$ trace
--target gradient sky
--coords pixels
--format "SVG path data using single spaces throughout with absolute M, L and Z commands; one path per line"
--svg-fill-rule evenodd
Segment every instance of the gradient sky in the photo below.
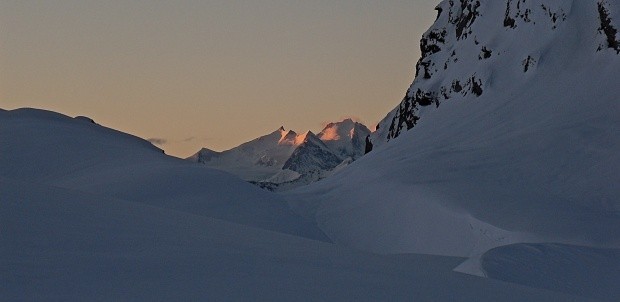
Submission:
M 0 5 L 0 108 L 36 107 L 60 112 L 71 116 L 86 115 L 103 125 L 146 138 L 158 138 L 168 154 L 187 158 L 203 146 L 216 150 L 224 150 L 275 130 L 280 126 L 298 131 L 320 131 L 324 123 L 355 116 L 371 128 L 400 102 L 414 75 L 414 66 L 419 56 L 419 38 L 437 16 L 433 9 L 440 0 L 313 0 L 309 1 L 285 0 L 179 0 L 175 1 L 115 0 L 1 0 Z

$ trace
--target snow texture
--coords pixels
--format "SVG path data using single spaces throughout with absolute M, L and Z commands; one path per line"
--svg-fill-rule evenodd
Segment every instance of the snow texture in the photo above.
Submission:
M 30 109 L 0 111 L 0 279 L 0 298 L 9 301 L 36 300 L 81 301 L 225 300 L 244 301 L 382 301 L 587 301 L 578 297 L 455 273 L 450 270 L 463 258 L 417 255 L 376 255 L 355 251 L 320 240 L 320 232 L 285 210 L 278 195 L 262 190 L 227 174 L 166 156 L 158 149 L 142 139 L 99 126 L 86 119 L 74 119 L 52 112 Z
M 313 146 L 299 152 L 300 162 L 325 162 L 327 149 L 343 160 L 328 171 L 314 173 L 303 181 L 325 180 L 279 194 L 260 189 L 230 174 L 168 156 L 145 140 L 97 125 L 87 117 L 72 118 L 52 112 L 32 109 L 0 110 L 0 297 L 7 300 L 84 300 L 453 301 L 618 301 L 620 237 L 620 84 L 620 56 L 616 50 L 619 4 L 609 0 L 445 0 L 438 5 L 438 20 L 423 37 L 418 73 L 403 102 L 390 112 L 371 136 L 373 151 L 355 161 L 332 150 L 328 139 L 347 135 L 338 129 L 302 136 L 282 129 L 238 147 L 227 160 L 223 154 L 210 151 L 197 154 L 194 160 L 217 161 L 257 179 L 299 177 L 300 172 L 281 169 L 304 142 Z
M 518 243 L 554 243 L 583 247 L 572 250 L 587 258 L 589 248 L 620 249 L 620 150 L 620 84 L 620 57 L 611 45 L 602 23 L 618 27 L 618 1 L 533 1 L 462 1 L 441 1 L 437 22 L 424 34 L 418 73 L 402 103 L 385 117 L 372 137 L 373 151 L 324 181 L 290 191 L 285 195 L 298 213 L 316 221 L 320 228 L 336 243 L 378 253 L 422 253 L 476 258 L 493 248 Z M 459 271 L 480 275 L 482 263 L 467 262 Z M 566 278 L 584 283 L 581 288 L 594 288 L 578 269 Z M 590 279 L 616 281 L 617 275 L 607 272 Z M 605 18 L 599 11 L 601 4 L 606 8 Z M 507 267 L 504 276 L 515 272 Z M 565 283 L 551 287 L 561 290 Z
M 284 201 L 229 174 L 168 156 L 145 140 L 94 124 L 83 119 L 75 119 L 53 112 L 31 109 L 19 109 L 0 113 L 2 123 L 0 129 L 0 176 L 18 180 L 40 183 L 123 199 L 142 202 L 151 205 L 211 217 L 229 220 L 234 222 L 307 237 L 326 240 L 323 234 L 312 223 L 304 221 L 290 210 Z
M 271 133 L 248 142 L 229 150 L 222 152 L 217 152 L 204 148 L 192 156 L 188 160 L 205 164 L 207 166 L 234 174 L 245 180 L 271 190 L 284 190 L 307 184 L 321 179 L 329 175 L 331 171 L 340 165 L 347 164 L 357 159 L 365 154 L 366 140 L 371 132 L 366 126 L 350 119 L 346 119 L 340 122 L 327 124 L 317 136 L 309 131 L 303 134 L 299 134 L 291 130 L 285 130 L 283 126 Z

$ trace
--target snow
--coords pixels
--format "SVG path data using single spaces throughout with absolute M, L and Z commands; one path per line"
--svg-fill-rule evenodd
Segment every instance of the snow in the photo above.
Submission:
M 495 248 L 484 254 L 481 258 L 481 267 L 487 277 L 533 287 L 549 289 L 556 291 L 608 300 L 617 300 L 620 296 L 620 289 L 618 285 L 620 281 L 620 249 L 601 249 L 578 246 L 555 244 L 519 244 Z
M 375 149 L 358 160 L 348 157 L 329 171 L 313 171 L 305 181 L 323 180 L 279 194 L 265 191 L 225 172 L 168 156 L 145 140 L 101 126 L 86 117 L 73 118 L 39 109 L 0 110 L 0 297 L 11 300 L 158 300 L 501 301 L 546 301 L 619 300 L 620 218 L 620 84 L 620 57 L 601 28 L 599 5 L 605 6 L 613 26 L 617 26 L 618 3 L 609 1 L 547 0 L 478 1 L 442 1 L 440 17 L 425 36 L 426 51 L 419 64 L 419 72 L 403 102 L 388 114 L 371 137 Z M 297 171 L 281 169 L 294 157 L 300 167 L 311 161 L 326 163 L 324 153 L 336 156 L 327 143 L 358 134 L 347 120 L 341 126 L 329 126 L 317 136 L 308 132 L 300 145 L 292 147 L 298 135 L 283 128 L 223 153 L 207 150 L 193 159 L 203 158 L 252 177 L 271 177 L 287 186 Z
M 277 184 L 279 184 L 296 180 L 300 178 L 301 174 L 297 172 L 288 169 L 284 169 L 279 172 L 270 178 L 265 181 L 267 182 Z
M 456 40 L 456 25 L 448 22 L 449 15 L 458 16 L 461 7 L 457 0 L 451 10 L 448 1 L 441 2 L 442 14 L 427 34 L 446 29 L 446 42 L 439 44 L 441 50 L 427 55 L 422 61 L 436 64 L 429 79 L 424 77 L 423 64 L 404 101 L 382 121 L 373 136 L 374 150 L 327 179 L 284 194 L 297 213 L 315 221 L 328 237 L 338 244 L 378 253 L 419 253 L 477 258 L 496 247 L 519 243 L 566 244 L 585 248 L 619 249 L 620 245 L 620 169 L 620 87 L 617 76 L 620 72 L 620 56 L 612 49 L 596 50 L 605 37 L 600 33 L 596 1 L 556 1 L 546 8 L 567 16 L 554 22 L 540 6 L 548 1 L 526 1 L 532 10 L 530 23 L 518 20 L 514 29 L 502 26 L 506 10 L 507 1 L 480 1 L 479 15 L 472 24 L 467 38 Z M 452 91 L 449 98 L 441 97 L 441 87 L 450 87 L 454 80 L 465 81 L 473 76 L 480 80 L 483 93 L 477 96 L 469 85 L 468 94 Z M 437 93 L 438 105 L 421 106 L 415 94 L 418 89 Z M 469 261 L 458 270 L 479 275 L 484 263 Z M 587 272 L 576 269 L 568 279 L 583 281 Z M 525 72 L 522 63 L 529 56 L 535 58 L 536 65 Z M 484 45 L 494 52 L 489 59 L 478 59 Z M 595 276 L 591 280 L 616 280 L 616 275 L 607 273 Z M 413 128 L 407 132 L 407 123 L 419 117 Z M 504 275 L 512 274 L 511 267 L 505 267 Z M 608 5 L 618 8 L 617 3 L 608 1 Z
M 128 201 L 113 200 L 62 189 L 24 183 L 15 183 L 3 180 L 4 187 L 2 225 L 10 233 L 2 238 L 2 246 L 9 250 L 2 259 L 2 296 L 8 299 L 107 300 L 199 299 L 268 300 L 374 300 L 383 298 L 405 300 L 417 298 L 429 300 L 457 298 L 463 301 L 493 301 L 508 293 L 513 301 L 539 299 L 562 301 L 566 296 L 461 275 L 448 271 L 460 259 L 411 255 L 385 257 L 343 250 L 328 244 L 269 232 L 180 212 L 166 210 Z
M 365 139 L 371 133 L 362 123 L 353 122 L 350 118 L 343 121 L 329 124 L 317 135 L 309 131 L 299 134 L 292 130 L 285 130 L 283 126 L 273 132 L 223 152 L 217 152 L 204 148 L 187 160 L 201 163 L 209 167 L 222 170 L 235 175 L 247 181 L 269 187 L 275 190 L 283 190 L 307 184 L 321 179 L 339 165 L 345 164 L 362 156 L 365 152 Z
M 289 209 L 284 201 L 229 174 L 168 156 L 145 140 L 91 123 L 47 111 L 31 109 L 19 109 L 0 113 L 1 126 L 0 131 L 0 175 L 11 179 L 40 183 L 117 198 L 143 202 L 147 204 L 205 216 L 225 219 L 240 223 L 297 235 L 326 240 L 324 236 L 312 223 L 303 221 Z
M 0 208 L 0 296 L 7 300 L 52 300 L 73 301 L 96 300 L 163 300 L 310 301 L 323 300 L 342 301 L 411 300 L 434 301 L 587 301 L 578 297 L 455 273 L 450 270 L 464 259 L 426 255 L 376 255 L 353 250 L 326 242 L 313 227 L 284 209 L 280 196 L 257 188 L 228 174 L 167 156 L 144 140 L 88 122 L 41 110 L 21 109 L 0 112 Z
M 321 140 L 332 150 L 335 150 L 337 154 L 344 158 L 350 157 L 354 159 L 357 159 L 365 154 L 365 143 L 366 137 L 370 135 L 371 131 L 366 126 L 351 119 L 346 119 L 338 123 L 330 123 L 316 136 Z

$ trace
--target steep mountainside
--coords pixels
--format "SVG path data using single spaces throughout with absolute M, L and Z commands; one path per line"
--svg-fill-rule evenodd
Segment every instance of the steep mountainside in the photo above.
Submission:
M 226 171 L 258 185 L 274 190 L 282 190 L 313 182 L 323 178 L 330 174 L 336 167 L 341 168 L 365 154 L 365 142 L 371 131 L 363 124 L 347 119 L 340 122 L 329 124 L 317 135 L 309 131 L 303 134 L 298 134 L 294 131 L 286 130 L 282 127 L 270 134 L 263 136 L 234 148 L 223 152 L 217 152 L 204 148 L 192 156 L 188 160 L 205 164 L 210 167 Z
M 479 274 L 492 264 L 478 257 L 494 247 L 520 243 L 564 243 L 553 247 L 556 254 L 582 253 L 574 259 L 590 259 L 591 247 L 613 250 L 602 254 L 617 254 L 620 242 L 620 189 L 620 84 L 620 56 L 617 45 L 620 22 L 620 1 L 547 0 L 445 0 L 438 5 L 438 19 L 421 39 L 422 56 L 417 66 L 417 75 L 403 101 L 379 123 L 379 128 L 371 137 L 374 150 L 327 180 L 286 193 L 291 204 L 299 213 L 315 220 L 333 241 L 361 249 L 384 253 L 412 252 L 473 257 L 458 270 Z M 607 273 L 581 278 L 586 270 L 562 270 L 565 280 L 536 285 L 563 291 L 574 282 L 593 282 L 580 287 L 592 291 L 595 283 L 617 277 Z M 508 270 L 488 275 L 520 282 L 537 273 L 537 269 Z M 598 268 L 606 266 L 607 258 L 593 258 Z M 535 252 L 519 259 L 541 259 Z M 618 295 L 617 291 L 607 289 L 608 293 Z M 515 267 L 503 262 L 500 267 Z
M 416 77 L 401 103 L 380 122 L 372 140 L 375 146 L 397 137 L 405 131 L 413 128 L 428 110 L 432 110 L 450 102 L 472 102 L 494 98 L 499 94 L 511 96 L 538 89 L 542 91 L 565 88 L 541 87 L 540 83 L 557 82 L 554 78 L 541 79 L 542 74 L 557 72 L 577 72 L 580 68 L 595 67 L 593 59 L 608 58 L 613 61 L 620 52 L 620 35 L 617 30 L 620 26 L 620 6 L 617 1 L 603 0 L 593 1 L 556 0 L 552 1 L 526 0 L 509 0 L 490 2 L 477 0 L 442 1 L 436 8 L 438 15 L 435 24 L 424 34 L 420 44 L 422 55 L 416 66 Z M 566 88 L 591 87 L 597 84 L 586 79 L 577 86 Z

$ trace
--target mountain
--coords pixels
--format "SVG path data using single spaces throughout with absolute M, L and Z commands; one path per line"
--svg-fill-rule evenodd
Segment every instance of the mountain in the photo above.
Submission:
M 600 61 L 611 62 L 601 73 L 612 72 L 620 50 L 620 35 L 617 30 L 620 26 L 620 14 L 617 1 L 601 0 L 597 1 L 589 0 L 582 3 L 572 0 L 545 1 L 505 0 L 492 5 L 478 0 L 442 1 L 437 7 L 437 22 L 422 36 L 420 48 L 422 55 L 416 66 L 416 77 L 401 103 L 380 122 L 372 140 L 375 145 L 395 138 L 416 126 L 426 113 L 449 103 L 476 102 L 495 98 L 499 95 L 520 99 L 529 92 L 549 92 L 548 99 L 565 97 L 556 91 L 587 90 L 600 86 L 591 79 L 579 77 L 565 78 L 555 78 L 556 73 L 575 73 L 594 70 Z M 559 80 L 580 80 L 580 83 L 563 82 Z
M 68 301 L 166 300 L 303 301 L 375 301 L 385 299 L 393 301 L 431 300 L 436 301 L 588 301 L 579 297 L 528 288 L 504 282 L 472 277 L 453 272 L 452 268 L 464 259 L 459 258 L 423 255 L 378 255 L 356 251 L 330 243 L 316 226 L 291 212 L 279 195 L 257 188 L 229 174 L 168 156 L 145 140 L 95 124 L 90 118 L 73 118 L 45 110 L 19 109 L 0 112 L 0 223 L 1 269 L 0 296 L 7 301 L 57 300 Z
M 371 133 L 367 127 L 350 119 L 346 119 L 340 122 L 327 124 L 319 134 L 315 134 L 309 131 L 303 134 L 299 134 L 291 130 L 285 130 L 283 126 L 271 133 L 248 142 L 227 151 L 217 152 L 204 148 L 192 156 L 188 160 L 205 164 L 206 166 L 222 170 L 236 175 L 243 179 L 272 190 L 282 190 L 313 182 L 328 176 L 336 167 L 340 168 L 364 155 L 366 139 Z
M 337 155 L 321 140 L 312 132 L 309 131 L 303 135 L 302 135 L 297 138 L 298 144 L 289 158 L 284 164 L 282 168 L 284 170 L 289 170 L 304 174 L 319 170 L 320 171 L 328 171 L 332 169 L 342 162 L 342 158 Z
M 346 119 L 338 123 L 329 123 L 317 136 L 322 141 L 332 150 L 334 150 L 336 154 L 343 158 L 352 157 L 354 160 L 359 158 L 365 154 L 365 150 L 366 138 L 372 133 L 366 126 L 351 119 Z
M 500 1 L 450 0 L 439 3 L 437 19 L 421 39 L 422 56 L 416 66 L 417 74 L 404 99 L 380 123 L 371 137 L 372 151 L 325 181 L 289 191 L 285 195 L 296 212 L 315 221 L 334 242 L 367 251 L 390 254 L 419 253 L 468 257 L 469 261 L 458 267 L 459 271 L 565 292 L 571 287 L 596 292 L 596 284 L 609 285 L 609 280 L 617 280 L 617 275 L 601 269 L 592 274 L 584 267 L 618 267 L 618 259 L 606 255 L 617 255 L 620 242 L 620 208 L 620 99 L 620 55 L 618 51 L 620 20 L 620 1 L 545 0 L 508 0 Z M 553 270 L 535 280 L 550 279 L 546 282 L 526 282 L 527 278 L 545 272 L 531 266 L 516 270 L 517 264 L 546 262 Z M 573 264 L 569 261 L 548 262 L 547 251 L 556 255 L 575 255 L 573 259 L 590 262 Z M 607 287 L 602 295 L 608 300 L 619 300 L 617 290 Z

